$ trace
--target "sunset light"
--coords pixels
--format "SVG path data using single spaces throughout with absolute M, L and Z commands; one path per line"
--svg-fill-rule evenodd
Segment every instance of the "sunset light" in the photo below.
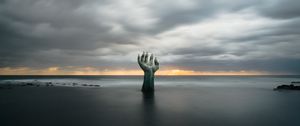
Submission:
M 19 67 L 21 68 L 1 68 L 0 71 L 0 75 L 143 75 L 143 71 L 139 70 L 125 70 L 127 69 L 119 70 L 98 70 L 97 68 L 89 67 L 72 67 L 68 69 L 57 67 L 51 67 L 44 69 L 32 69 L 24 67 Z M 270 74 L 266 72 L 254 71 L 197 71 L 178 69 L 162 69 L 156 73 L 156 75 L 169 76 L 177 76 L 198 75 L 268 75 Z

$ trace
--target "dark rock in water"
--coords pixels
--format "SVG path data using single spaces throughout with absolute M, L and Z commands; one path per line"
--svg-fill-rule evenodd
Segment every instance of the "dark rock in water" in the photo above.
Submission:
M 44 82 L 47 84 L 52 84 L 52 82 Z
M 292 81 L 291 84 L 300 84 L 300 81 Z
M 296 86 L 293 84 L 300 84 L 300 82 L 298 81 L 292 81 L 290 85 L 282 85 L 278 86 L 275 88 L 273 89 L 276 90 L 300 90 L 300 85 Z
M 48 87 L 49 86 L 55 86 L 51 83 L 53 82 L 46 82 L 46 86 Z
M 34 84 L 32 83 L 26 83 L 26 85 L 30 86 L 34 86 Z
M 76 83 L 72 83 L 73 86 L 79 85 Z
M 300 86 L 296 86 L 293 84 L 289 84 L 291 85 L 282 85 L 278 86 L 273 90 L 300 90 Z
M 82 84 L 82 86 L 88 86 L 88 84 Z

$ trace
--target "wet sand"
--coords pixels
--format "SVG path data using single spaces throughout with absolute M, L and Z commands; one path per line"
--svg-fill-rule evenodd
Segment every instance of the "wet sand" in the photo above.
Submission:
M 152 125 L 163 126 L 177 125 L 186 126 L 246 126 L 267 126 L 265 125 L 280 126 L 286 125 L 293 126 L 300 126 L 299 116 L 300 110 L 300 92 L 294 91 L 279 92 L 267 89 L 243 88 L 206 87 L 192 86 L 187 87 L 183 86 L 157 86 L 154 94 L 144 94 L 140 92 L 140 87 L 134 86 L 107 87 L 95 88 L 72 87 L 37 87 L 23 86 L 25 87 L 0 88 L 0 125 L 3 126 L 102 126 L 154 126 Z

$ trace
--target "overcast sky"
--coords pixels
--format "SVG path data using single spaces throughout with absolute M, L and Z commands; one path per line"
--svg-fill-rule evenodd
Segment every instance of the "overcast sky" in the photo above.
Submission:
M 58 67 L 62 69 L 73 67 L 91 67 L 99 70 L 120 69 L 126 69 L 130 70 L 139 69 L 136 60 L 137 54 L 143 51 L 153 52 L 160 61 L 162 70 L 167 68 L 197 71 L 261 71 L 278 74 L 300 74 L 300 0 L 294 0 L 170 0 L 0 0 L 0 70 L 24 67 L 31 69 L 44 69 L 52 67 Z

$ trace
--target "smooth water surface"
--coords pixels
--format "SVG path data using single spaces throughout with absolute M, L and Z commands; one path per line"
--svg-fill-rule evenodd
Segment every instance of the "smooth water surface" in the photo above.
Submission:
M 34 81 L 41 82 L 53 82 L 57 86 L 49 87 L 43 86 L 37 87 L 23 86 L 25 87 L 13 86 L 9 89 L 5 88 L 0 89 L 0 124 L 4 126 L 22 125 L 39 126 L 67 125 L 78 126 L 138 125 L 143 126 L 161 125 L 204 126 L 264 126 L 268 125 L 273 126 L 280 126 L 284 125 L 295 126 L 300 126 L 300 120 L 298 119 L 300 112 L 300 91 L 273 91 L 274 87 L 280 84 L 288 84 L 292 81 L 300 81 L 300 76 L 194 76 L 178 77 L 174 76 L 160 77 L 156 77 L 156 90 L 154 94 L 144 94 L 139 91 L 142 85 L 142 76 L 123 76 L 119 77 L 111 76 L 47 76 L 11 77 L 1 77 L 0 83 L 7 83 L 14 84 L 20 82 L 29 82 Z M 98 84 L 102 87 L 93 87 L 67 86 L 61 84 L 63 83 L 75 83 L 79 83 Z

